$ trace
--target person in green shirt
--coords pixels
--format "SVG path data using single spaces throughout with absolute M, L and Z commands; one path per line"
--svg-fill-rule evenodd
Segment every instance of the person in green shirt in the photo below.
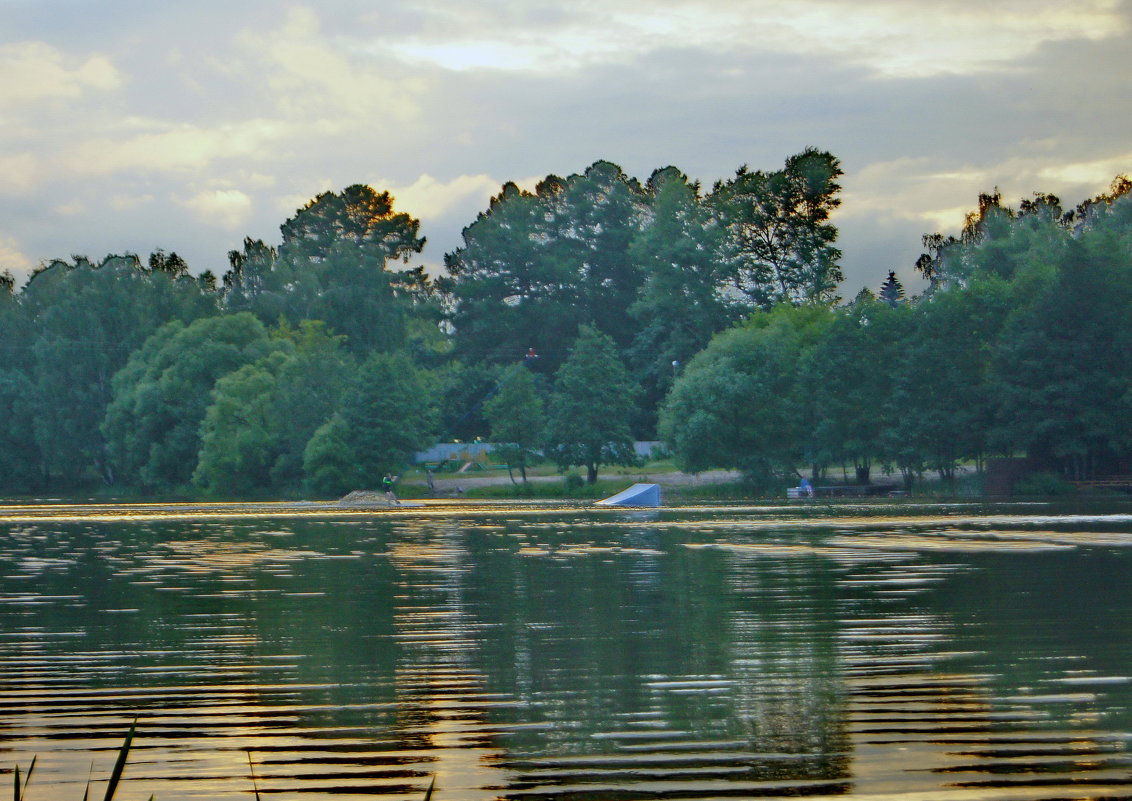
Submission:
M 393 476 L 387 472 L 382 480 L 382 488 L 386 495 L 387 499 L 391 504 L 400 505 L 400 501 L 396 497 L 394 491 L 394 484 L 398 477 Z

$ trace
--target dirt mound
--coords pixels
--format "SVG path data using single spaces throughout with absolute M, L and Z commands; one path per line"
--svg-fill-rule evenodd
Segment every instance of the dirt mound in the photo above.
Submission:
M 379 505 L 388 506 L 392 504 L 383 492 L 371 490 L 356 490 L 349 493 L 337 501 L 341 504 L 360 505 Z

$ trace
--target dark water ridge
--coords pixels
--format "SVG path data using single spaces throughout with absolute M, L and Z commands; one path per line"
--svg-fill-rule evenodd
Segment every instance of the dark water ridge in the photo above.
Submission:
M 25 766 L 38 754 L 30 798 L 80 798 L 89 774 L 104 781 L 126 728 L 136 715 L 139 732 L 119 798 L 242 798 L 256 786 L 265 798 L 420 798 L 435 775 L 438 799 L 604 799 L 811 796 L 1028 799 L 1132 797 L 1132 547 L 1132 506 L 1059 509 L 1048 505 L 899 504 L 689 506 L 637 512 L 565 504 L 443 503 L 389 510 L 320 504 L 10 505 L 0 509 L 0 767 Z

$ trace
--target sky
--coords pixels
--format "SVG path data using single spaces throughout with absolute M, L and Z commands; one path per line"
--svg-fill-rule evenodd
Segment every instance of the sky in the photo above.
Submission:
M 508 180 L 530 188 L 545 175 L 578 173 L 603 158 L 643 181 L 656 169 L 674 165 L 707 190 L 742 166 L 770 171 L 809 145 L 830 151 L 843 162 L 842 204 L 837 213 L 846 298 L 881 284 L 891 269 L 912 289 L 923 233 L 956 233 L 980 193 L 998 188 L 1012 205 L 1036 192 L 1053 192 L 1068 208 L 1106 189 L 1117 174 L 1132 173 L 1132 0 L 700 0 L 366 0 L 324 0 L 308 4 L 252 0 L 0 0 L 0 266 L 20 278 L 48 259 L 160 250 L 180 253 L 194 272 L 227 270 L 227 255 L 248 236 L 279 244 L 279 225 L 319 192 L 363 182 L 395 195 L 395 208 L 417 217 L 429 244 L 415 263 L 439 271 L 444 254 L 461 246 L 461 232 Z

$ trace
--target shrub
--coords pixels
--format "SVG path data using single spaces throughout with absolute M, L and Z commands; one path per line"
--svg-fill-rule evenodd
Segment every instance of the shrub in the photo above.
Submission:
M 1016 482 L 1013 489 L 1013 494 L 1027 496 L 1051 496 L 1072 494 L 1076 488 L 1056 473 L 1050 472 L 1037 472 L 1020 477 Z

